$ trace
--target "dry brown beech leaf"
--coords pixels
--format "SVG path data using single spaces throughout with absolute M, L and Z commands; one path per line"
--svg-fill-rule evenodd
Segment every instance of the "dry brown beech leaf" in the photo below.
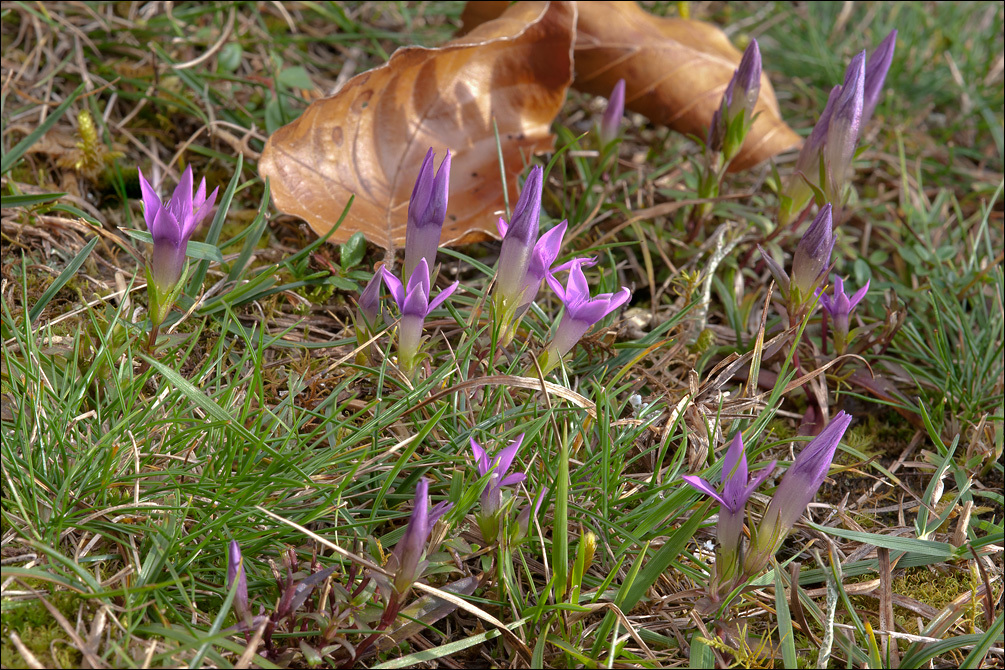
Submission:
M 575 88 L 596 95 L 608 96 L 619 79 L 626 79 L 626 107 L 680 132 L 704 138 L 713 114 L 742 56 L 720 29 L 708 23 L 687 19 L 660 17 L 649 14 L 634 2 L 580 2 L 575 48 Z M 755 111 L 760 113 L 730 169 L 734 171 L 747 168 L 799 144 L 801 138 L 781 119 L 776 97 L 766 74 L 762 74 L 761 91 Z M 505 9 L 506 2 L 469 2 L 462 17 L 465 30 L 488 20 Z
M 504 207 L 494 122 L 498 127 L 510 197 L 517 195 L 517 177 L 533 154 L 552 150 L 555 138 L 548 129 L 564 102 L 572 77 L 572 45 L 576 14 L 575 2 L 517 3 L 503 15 L 438 48 L 407 47 L 397 50 L 386 64 L 352 78 L 336 95 L 312 103 L 297 120 L 277 130 L 267 142 L 259 164 L 260 175 L 269 178 L 276 208 L 305 219 L 320 236 L 329 231 L 352 194 L 356 197 L 343 225 L 329 239 L 338 244 L 359 230 L 372 242 L 391 250 L 404 244 L 408 201 L 425 154 L 431 146 L 437 153 L 437 166 L 448 148 L 452 153 L 449 205 L 441 244 L 460 244 L 496 236 L 496 220 Z

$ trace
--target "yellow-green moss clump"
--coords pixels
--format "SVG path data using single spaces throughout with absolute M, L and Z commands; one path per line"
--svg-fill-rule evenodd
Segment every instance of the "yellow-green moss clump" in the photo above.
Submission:
M 893 593 L 908 597 L 940 610 L 960 596 L 973 590 L 977 586 L 968 570 L 952 569 L 930 569 L 926 567 L 907 568 L 903 574 L 893 580 L 892 589 Z M 895 606 L 895 614 L 898 625 L 910 632 L 917 633 L 917 615 L 906 609 Z
M 4 668 L 29 668 L 27 662 L 8 639 L 10 632 L 16 632 L 24 645 L 41 663 L 49 667 L 79 667 L 82 660 L 81 653 L 66 643 L 67 635 L 40 601 L 15 601 L 4 599 L 2 605 L 3 631 L 4 643 L 0 649 L 0 665 Z M 47 597 L 69 620 L 74 620 L 79 599 L 76 595 L 62 592 Z

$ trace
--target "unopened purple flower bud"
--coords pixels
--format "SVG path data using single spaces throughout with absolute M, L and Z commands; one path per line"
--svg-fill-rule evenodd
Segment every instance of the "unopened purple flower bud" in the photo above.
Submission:
M 157 290 L 165 294 L 171 291 L 179 282 L 184 267 L 187 244 L 198 226 L 211 211 L 215 202 L 218 187 L 207 198 L 205 177 L 201 181 L 199 187 L 193 196 L 193 174 L 191 166 L 187 166 L 171 197 L 166 203 L 162 203 L 156 192 L 140 171 L 139 178 L 144 206 L 144 219 L 153 238 L 153 250 L 151 258 L 151 274 Z
M 796 214 L 802 211 L 813 197 L 813 190 L 810 185 L 820 187 L 820 169 L 822 152 L 827 138 L 829 125 L 838 99 L 843 87 L 839 85 L 832 88 L 823 112 L 805 142 L 798 157 L 794 170 L 782 192 L 783 203 L 779 213 L 779 225 L 786 226 Z
M 435 267 L 435 259 L 447 210 L 451 156 L 448 150 L 434 178 L 433 168 L 434 152 L 430 147 L 423 162 L 410 199 L 408 207 L 403 278 L 407 282 L 421 259 L 425 259 L 429 268 Z
M 812 501 L 825 478 L 838 446 L 851 422 L 852 416 L 842 411 L 834 417 L 829 425 L 801 451 L 783 477 L 753 538 L 751 548 L 747 555 L 744 570 L 747 576 L 753 576 L 761 571 L 780 546 L 784 539 Z
M 371 330 L 375 326 L 382 315 L 380 296 L 383 274 L 378 269 L 374 274 L 360 295 L 358 303 L 359 314 L 362 319 L 367 330 Z
M 832 228 L 831 204 L 827 203 L 820 211 L 797 245 L 793 260 L 789 293 L 792 303 L 803 304 L 813 295 L 829 265 L 835 240 Z
M 865 127 L 871 118 L 882 94 L 884 82 L 893 58 L 896 44 L 897 30 L 893 29 L 868 58 L 866 64 L 864 87 L 864 100 L 861 123 L 861 127 Z
M 428 497 L 428 479 L 421 477 L 417 485 L 413 510 L 404 535 L 395 547 L 389 567 L 394 574 L 392 585 L 395 592 L 399 595 L 403 595 L 422 574 L 426 566 L 426 562 L 422 560 L 432 527 L 440 516 L 453 506 L 449 503 L 440 503 L 429 510 Z
M 612 91 L 600 124 L 600 137 L 601 145 L 605 146 L 609 144 L 617 138 L 620 124 L 624 113 L 625 97 L 625 88 L 626 84 L 624 79 L 619 79 Z
M 237 585 L 233 605 L 239 619 L 246 622 L 250 620 L 251 614 L 248 598 L 247 581 L 240 547 L 236 540 L 231 540 L 228 549 L 228 560 L 227 579 L 228 589 L 234 588 L 235 580 Z
M 845 176 L 853 159 L 861 127 L 864 99 L 865 63 L 865 51 L 854 57 L 847 70 L 845 80 L 831 117 L 823 152 L 827 176 L 827 182 L 825 191 L 830 202 L 840 204 L 841 192 L 845 182 Z
M 498 262 L 497 292 L 503 303 L 513 309 L 521 302 L 527 271 L 538 234 L 543 184 L 543 169 L 539 166 L 533 166 L 513 212 L 511 222 L 507 225 L 500 220 L 499 229 L 505 231 Z
M 818 291 L 820 304 L 832 320 L 835 344 L 838 355 L 843 354 L 846 348 L 849 329 L 850 314 L 866 295 L 869 287 L 869 281 L 850 297 L 845 292 L 842 278 L 836 276 L 834 280 L 834 294 L 832 298 L 822 291 Z
M 744 113 L 751 117 L 758 98 L 761 84 L 762 64 L 757 39 L 752 39 L 744 52 L 739 67 L 735 72 L 733 78 L 734 86 L 732 98 L 727 104 L 730 118 L 736 118 L 739 114 Z
M 757 40 L 752 40 L 743 54 L 739 67 L 734 73 L 726 88 L 719 106 L 713 114 L 707 142 L 710 151 L 724 153 L 726 163 L 732 159 L 740 150 L 754 110 L 760 89 L 761 69 L 761 59 Z

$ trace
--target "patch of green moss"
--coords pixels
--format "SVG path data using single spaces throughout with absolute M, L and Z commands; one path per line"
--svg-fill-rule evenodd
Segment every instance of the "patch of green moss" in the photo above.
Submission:
M 2 603 L 4 644 L 0 650 L 0 665 L 4 668 L 28 668 L 28 664 L 12 643 L 8 642 L 11 631 L 16 633 L 29 651 L 43 664 L 49 667 L 79 667 L 82 660 L 82 653 L 66 644 L 67 634 L 39 600 L 17 601 L 5 599 Z M 79 599 L 74 593 L 60 592 L 48 597 L 49 601 L 71 621 L 75 618 Z
M 925 567 L 908 568 L 903 575 L 895 578 L 892 585 L 893 592 L 916 600 L 940 610 L 960 596 L 971 591 L 975 585 L 969 572 L 962 570 L 932 570 Z M 908 610 L 895 606 L 895 615 L 898 624 L 910 632 L 917 632 L 917 615 Z

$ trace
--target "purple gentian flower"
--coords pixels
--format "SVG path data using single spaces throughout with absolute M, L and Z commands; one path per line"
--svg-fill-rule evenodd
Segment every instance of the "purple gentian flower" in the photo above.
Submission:
M 481 508 L 476 517 L 486 542 L 491 542 L 497 538 L 499 529 L 499 515 L 502 509 L 502 487 L 515 485 L 525 480 L 526 474 L 519 472 L 508 474 L 516 454 L 522 444 L 524 433 L 520 436 L 490 461 L 485 450 L 472 438 L 471 443 L 479 476 L 484 477 L 491 473 L 489 480 L 481 496 Z
M 535 299 L 542 283 L 550 272 L 559 272 L 558 268 L 552 270 L 552 266 L 560 252 L 564 235 L 567 229 L 567 220 L 562 222 L 542 235 L 534 246 L 519 292 L 520 297 L 516 301 L 515 317 L 520 317 Z M 506 225 L 504 221 L 500 219 L 499 226 L 501 233 L 505 234 Z
M 425 258 L 421 258 L 408 281 L 407 287 L 385 267 L 381 267 L 382 276 L 401 313 L 399 328 L 398 345 L 399 362 L 406 371 L 414 370 L 414 360 L 418 352 L 421 341 L 424 319 L 450 296 L 457 289 L 458 281 L 445 288 L 434 300 L 429 300 L 430 288 L 429 269 Z
M 615 85 L 610 95 L 607 106 L 600 122 L 600 140 L 602 147 L 608 145 L 617 138 L 619 128 L 624 112 L 626 83 L 624 79 L 619 79 Z
M 829 425 L 801 451 L 783 477 L 756 531 L 752 536 L 751 548 L 746 557 L 744 571 L 747 576 L 754 576 L 763 569 L 815 496 L 826 476 L 840 441 L 851 423 L 852 416 L 841 410 L 834 418 Z
M 454 505 L 444 501 L 429 509 L 428 500 L 428 479 L 422 476 L 417 485 L 413 510 L 404 535 L 394 548 L 388 567 L 394 575 L 392 585 L 394 590 L 399 596 L 405 593 L 416 580 L 420 578 L 427 564 L 422 559 L 431 530 L 437 520 Z
M 491 472 L 492 476 L 482 493 L 481 500 L 482 513 L 488 515 L 495 515 L 501 508 L 502 503 L 501 492 L 502 487 L 518 484 L 526 479 L 525 473 L 519 473 L 507 474 L 518 451 L 522 444 L 524 434 L 522 434 L 490 461 L 485 450 L 472 438 L 470 442 L 474 454 L 479 477 L 483 477 Z
M 865 71 L 864 92 L 864 102 L 861 121 L 861 127 L 865 127 L 871 118 L 882 92 L 885 79 L 892 61 L 896 44 L 897 30 L 893 29 L 868 58 Z
M 866 295 L 869 287 L 869 281 L 850 297 L 845 293 L 843 281 L 840 277 L 835 276 L 834 283 L 834 297 L 828 295 L 818 288 L 819 301 L 822 307 L 831 318 L 833 323 L 835 345 L 838 355 L 843 354 L 847 346 L 850 314 Z
M 747 501 L 752 494 L 774 471 L 775 461 L 749 481 L 747 462 L 741 433 L 737 432 L 724 457 L 721 476 L 722 486 L 721 496 L 708 481 L 699 477 L 687 475 L 683 476 L 684 481 L 697 490 L 711 497 L 720 503 L 720 509 L 717 530 L 717 536 L 723 556 L 732 557 L 733 563 L 737 560 L 736 556 L 742 534 L 745 508 Z
M 202 179 L 197 191 L 193 196 L 193 173 L 190 164 L 185 170 L 168 203 L 162 203 L 155 190 L 140 171 L 139 178 L 144 206 L 144 219 L 153 238 L 151 273 L 156 289 L 165 296 L 177 285 L 183 271 L 187 244 L 195 230 L 212 209 L 218 192 L 217 187 L 207 199 L 205 178 Z
M 435 259 L 447 211 L 451 157 L 448 150 L 434 178 L 433 165 L 435 154 L 430 147 L 420 169 L 419 174 L 412 192 L 408 207 L 403 278 L 407 282 L 418 265 L 421 258 L 425 259 L 429 269 L 435 267 Z
M 582 267 L 587 259 L 575 259 L 569 269 L 568 285 L 564 288 L 552 273 L 546 279 L 549 285 L 564 303 L 565 312 L 546 353 L 546 358 L 542 366 L 542 370 L 545 374 L 558 364 L 561 360 L 593 325 L 627 302 L 632 294 L 626 286 L 616 293 L 601 294 L 591 299 L 589 288 Z
M 238 618 L 246 623 L 251 620 L 251 610 L 249 605 L 246 574 L 244 568 L 242 554 L 237 540 L 231 540 L 228 549 L 228 557 L 227 580 L 228 589 L 233 588 L 236 580 L 237 585 L 233 605 Z
M 823 156 L 827 177 L 825 192 L 829 201 L 840 205 L 845 176 L 852 161 L 860 132 L 864 101 L 865 65 L 866 56 L 864 51 L 854 57 L 848 67 L 841 92 L 834 106 L 834 110 L 828 126 L 827 136 L 823 150 Z
M 504 235 L 498 261 L 497 294 L 504 312 L 514 310 L 521 301 L 524 292 L 527 272 L 538 234 L 543 184 L 543 169 L 539 166 L 534 166 L 529 174 L 514 210 L 511 221 L 508 225 L 500 218 L 498 225 L 500 232 Z

